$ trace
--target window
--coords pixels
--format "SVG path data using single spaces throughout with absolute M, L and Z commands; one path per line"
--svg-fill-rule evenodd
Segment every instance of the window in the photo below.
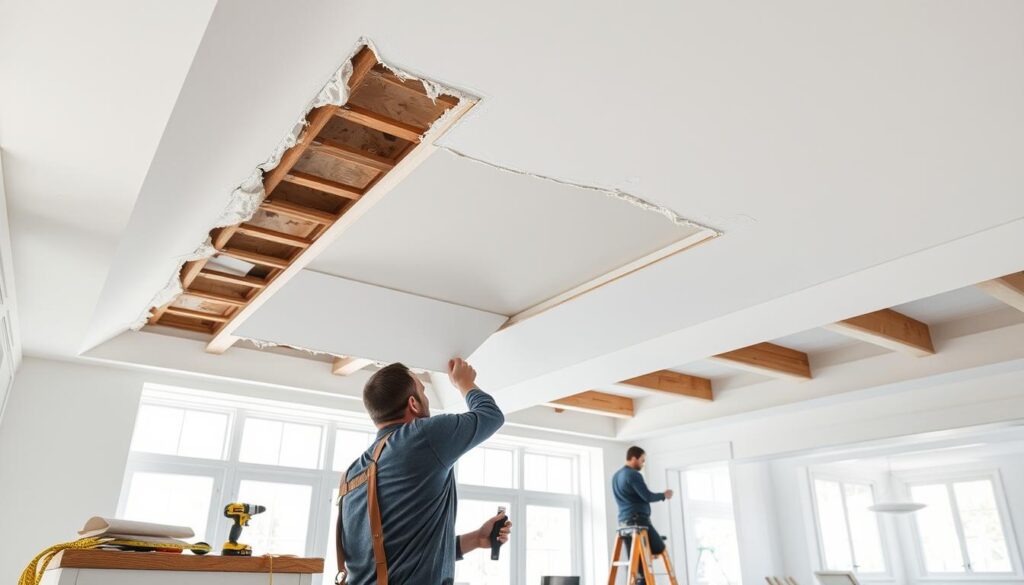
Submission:
M 487 447 L 480 446 L 474 449 L 462 457 L 458 465 L 458 483 L 492 487 L 509 488 L 514 487 L 515 480 L 514 457 L 514 451 L 510 449 Z
M 566 451 L 542 448 L 532 444 L 517 445 L 504 439 L 489 441 L 466 454 L 456 465 L 460 496 L 456 529 L 460 533 L 479 528 L 480 524 L 496 514 L 498 506 L 505 506 L 514 526 L 512 547 L 503 547 L 499 563 L 492 562 L 486 551 L 472 555 L 456 565 L 456 582 L 489 585 L 531 584 L 540 583 L 543 576 L 568 576 L 580 574 L 582 563 L 578 556 L 582 542 L 580 512 L 582 505 L 576 479 L 579 473 L 579 455 Z
M 727 462 L 690 468 L 680 474 L 681 499 L 687 566 L 690 582 L 696 584 L 739 585 L 741 580 L 738 545 L 732 504 L 731 481 Z
M 189 540 L 209 542 L 207 538 L 210 509 L 214 491 L 215 478 L 202 476 L 147 472 L 140 471 L 129 475 L 127 495 L 122 515 L 125 519 L 165 524 L 190 526 L 197 536 Z
M 852 571 L 861 574 L 885 574 L 887 569 L 877 514 L 867 509 L 875 503 L 872 484 L 851 481 L 822 478 L 813 478 L 814 500 L 820 548 L 822 556 L 823 568 L 827 570 Z
M 928 574 L 1009 574 L 1014 573 L 1014 564 L 1010 552 L 1003 503 L 996 493 L 995 483 L 992 478 L 971 478 L 959 480 L 913 484 L 908 487 L 911 498 L 925 504 L 925 508 L 915 513 L 914 519 L 924 572 Z
M 186 390 L 147 386 L 140 405 L 118 511 L 121 517 L 192 527 L 197 539 L 210 543 L 217 551 L 226 539 L 232 522 L 222 515 L 225 504 L 236 501 L 264 505 L 267 511 L 253 517 L 243 532 L 242 542 L 251 545 L 256 556 L 266 553 L 330 557 L 326 561 L 333 564 L 333 522 L 337 518 L 334 502 L 342 471 L 366 449 L 376 435 L 368 420 L 344 418 L 329 410 L 256 400 L 247 401 L 243 409 L 234 398 Z M 328 564 L 326 572 L 333 576 L 335 570 Z
M 138 411 L 131 447 L 131 451 L 146 452 L 187 457 L 218 459 L 223 459 L 229 420 L 228 414 L 223 413 L 177 408 L 152 404 L 143 404 Z
M 319 467 L 322 427 L 315 425 L 301 424 L 258 418 L 250 418 L 245 421 L 239 457 L 241 462 L 312 469 Z

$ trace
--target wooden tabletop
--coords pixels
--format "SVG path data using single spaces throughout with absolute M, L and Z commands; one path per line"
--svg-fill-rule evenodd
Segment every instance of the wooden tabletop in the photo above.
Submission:
M 118 569 L 178 571 L 235 572 L 266 573 L 271 572 L 271 566 L 274 573 L 303 573 L 318 574 L 323 572 L 324 562 L 322 558 L 277 557 L 271 559 L 267 557 L 255 556 L 250 557 L 209 555 L 200 556 L 189 553 L 130 552 L 88 549 L 68 549 L 58 554 L 47 569 L 64 568 Z

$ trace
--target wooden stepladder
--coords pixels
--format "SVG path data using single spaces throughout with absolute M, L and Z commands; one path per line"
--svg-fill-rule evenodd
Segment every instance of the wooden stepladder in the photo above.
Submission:
M 622 566 L 628 566 L 627 585 L 634 585 L 642 574 L 646 585 L 656 585 L 652 564 L 653 561 L 647 529 L 642 526 L 626 526 L 617 529 L 617 533 L 608 580 L 608 585 L 615 585 L 618 568 Z M 678 585 L 666 549 L 659 556 L 663 560 L 670 585 Z M 626 538 L 631 538 L 632 542 L 628 561 L 618 561 Z

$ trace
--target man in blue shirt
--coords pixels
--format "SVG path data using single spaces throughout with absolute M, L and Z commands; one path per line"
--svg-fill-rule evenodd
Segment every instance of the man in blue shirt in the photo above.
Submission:
M 614 474 L 612 480 L 612 490 L 618 509 L 619 527 L 636 525 L 647 527 L 652 555 L 659 555 L 666 549 L 662 538 L 653 526 L 650 518 L 651 510 L 650 503 L 671 499 L 673 493 L 671 489 L 660 493 L 650 492 L 641 472 L 646 461 L 645 451 L 637 446 L 631 446 L 627 451 L 625 465 Z M 630 549 L 631 538 L 625 538 L 627 553 Z M 645 583 L 641 574 L 637 584 Z
M 461 456 L 494 434 L 502 425 L 505 418 L 493 399 L 475 386 L 476 371 L 467 363 L 458 358 L 449 361 L 449 379 L 467 400 L 468 413 L 431 415 L 423 384 L 401 363 L 390 364 L 374 374 L 364 386 L 363 402 L 378 430 L 377 441 L 347 470 L 342 488 L 341 510 L 338 523 L 339 565 L 347 565 L 347 576 L 340 566 L 335 582 L 356 585 L 380 584 L 451 585 L 454 579 L 454 562 L 470 550 L 490 546 L 491 527 L 504 519 L 503 513 L 489 519 L 477 530 L 458 536 L 454 534 L 457 500 L 454 464 Z M 510 523 L 506 520 L 497 539 L 502 543 L 508 540 Z

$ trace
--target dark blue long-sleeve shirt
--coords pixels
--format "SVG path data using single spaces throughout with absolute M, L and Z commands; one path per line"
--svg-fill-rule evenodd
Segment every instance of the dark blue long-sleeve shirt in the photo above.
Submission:
M 614 474 L 612 480 L 612 491 L 618 507 L 618 521 L 626 521 L 632 516 L 638 514 L 649 517 L 651 513 L 650 503 L 665 500 L 665 493 L 654 493 L 649 490 L 643 477 L 640 472 L 628 466 L 624 466 Z
M 378 462 L 378 494 L 390 583 L 431 584 L 453 583 L 456 556 L 454 527 L 457 505 L 456 485 L 453 467 L 458 458 L 491 436 L 503 425 L 504 417 L 492 397 L 477 388 L 466 395 L 468 412 L 457 414 L 441 414 L 383 428 L 378 433 L 378 440 L 389 432 L 393 432 Z M 343 539 L 351 585 L 373 585 L 376 580 L 367 509 L 367 490 L 363 487 L 348 494 L 343 501 Z M 372 446 L 348 469 L 347 480 L 355 477 L 367 467 L 372 454 Z

